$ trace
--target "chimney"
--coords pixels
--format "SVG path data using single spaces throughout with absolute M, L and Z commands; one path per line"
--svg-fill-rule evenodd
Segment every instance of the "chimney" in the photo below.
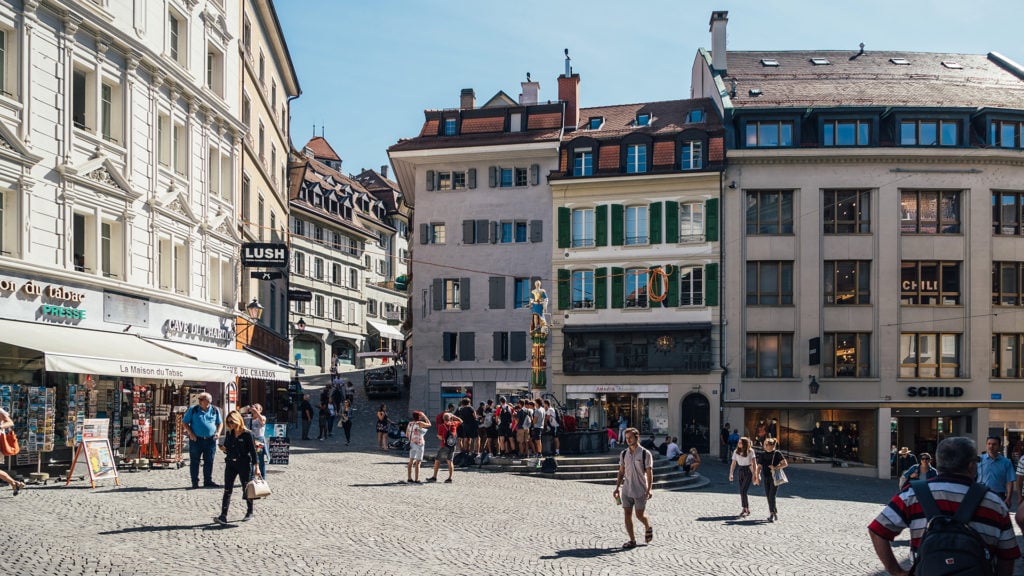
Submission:
M 539 83 L 531 81 L 530 73 L 527 71 L 527 81 L 521 83 L 522 92 L 519 96 L 519 105 L 530 105 L 537 104 L 539 92 Z
M 727 43 L 726 31 L 728 11 L 713 11 L 710 20 L 710 30 L 712 38 L 712 66 L 714 70 L 722 74 L 726 73 L 727 69 L 726 41 Z
M 381 165 L 380 169 L 380 173 L 382 177 L 386 179 L 388 176 L 388 166 L 386 165 Z
M 566 103 L 564 117 L 563 127 L 570 130 L 575 130 L 579 120 L 579 90 L 580 76 L 572 72 L 568 50 L 566 47 L 565 52 L 565 73 L 558 78 L 558 98 Z
M 460 101 L 460 109 L 475 109 L 475 91 L 471 88 L 466 88 L 461 90 Z

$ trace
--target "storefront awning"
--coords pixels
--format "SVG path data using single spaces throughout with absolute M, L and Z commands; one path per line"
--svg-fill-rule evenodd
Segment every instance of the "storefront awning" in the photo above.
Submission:
M 222 367 L 202 362 L 152 344 L 136 335 L 93 330 L 64 326 L 7 320 L 0 320 L 0 342 L 40 352 L 44 355 L 44 366 L 47 371 L 122 377 L 132 377 L 209 382 L 227 382 L 235 379 L 230 371 Z
M 397 353 L 386 351 L 371 351 L 367 352 L 360 352 L 356 354 L 356 358 L 393 358 L 397 357 Z
M 378 332 L 380 336 L 395 340 L 404 340 L 405 336 L 397 329 L 387 324 L 370 320 L 366 320 L 372 330 Z
M 265 360 L 243 350 L 217 348 L 193 344 L 155 339 L 148 339 L 152 343 L 179 353 L 194 357 L 203 362 L 224 367 L 232 372 L 236 377 L 289 382 L 291 378 L 289 371 L 276 364 Z
M 244 346 L 244 350 L 273 364 L 275 364 L 283 368 L 290 370 L 297 370 L 301 372 L 301 367 L 297 364 L 290 363 L 285 360 L 267 354 L 248 346 Z

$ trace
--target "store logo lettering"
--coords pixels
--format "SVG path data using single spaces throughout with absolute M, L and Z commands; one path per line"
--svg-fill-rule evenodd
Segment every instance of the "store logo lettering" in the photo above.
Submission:
M 964 395 L 964 389 L 961 387 L 922 387 L 909 387 L 907 391 L 908 397 L 960 397 Z

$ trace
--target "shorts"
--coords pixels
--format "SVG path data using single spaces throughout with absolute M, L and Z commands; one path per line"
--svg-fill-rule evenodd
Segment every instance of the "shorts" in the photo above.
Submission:
M 438 450 L 435 458 L 437 462 L 442 463 L 449 463 L 451 459 L 452 453 L 452 448 L 447 446 L 441 446 Z
M 490 428 L 486 429 L 486 433 L 487 437 L 493 439 L 498 438 L 499 435 L 498 430 L 495 426 Z
M 542 429 L 540 428 L 532 428 L 530 431 L 530 439 L 536 441 L 541 439 L 541 435 Z
M 425 444 L 411 444 L 410 447 L 409 456 L 410 460 L 422 461 L 424 456 L 425 448 Z
M 459 431 L 459 436 L 469 439 L 477 437 L 477 428 L 479 428 L 475 425 L 464 426 L 462 430 Z
M 550 427 L 546 429 L 545 430 L 545 435 L 551 436 L 554 437 L 558 437 L 558 427 Z
M 478 426 L 478 438 L 483 439 L 487 438 L 488 434 L 488 429 L 482 426 Z
M 521 429 L 516 430 L 516 438 L 517 442 L 522 443 L 528 442 L 530 438 L 530 434 L 529 430 Z
M 645 510 L 647 500 L 646 496 L 632 497 L 634 496 L 621 495 L 622 505 L 623 509 L 628 509 Z
M 509 426 L 499 426 L 497 433 L 500 437 L 505 438 L 513 438 L 514 434 Z

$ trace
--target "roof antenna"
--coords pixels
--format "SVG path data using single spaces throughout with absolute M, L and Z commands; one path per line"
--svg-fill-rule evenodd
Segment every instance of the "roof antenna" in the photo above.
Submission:
M 316 127 L 314 122 L 313 127 L 313 136 L 315 139 L 316 135 Z
M 526 74 L 526 78 L 528 83 L 531 82 L 531 76 L 530 72 L 527 72 Z
M 849 60 L 854 60 L 865 53 L 865 45 L 862 41 L 859 45 L 860 51 L 856 54 L 850 57 Z
M 571 77 L 572 71 L 570 63 L 571 59 L 569 55 L 569 49 L 565 47 L 564 51 L 565 57 L 565 77 Z

